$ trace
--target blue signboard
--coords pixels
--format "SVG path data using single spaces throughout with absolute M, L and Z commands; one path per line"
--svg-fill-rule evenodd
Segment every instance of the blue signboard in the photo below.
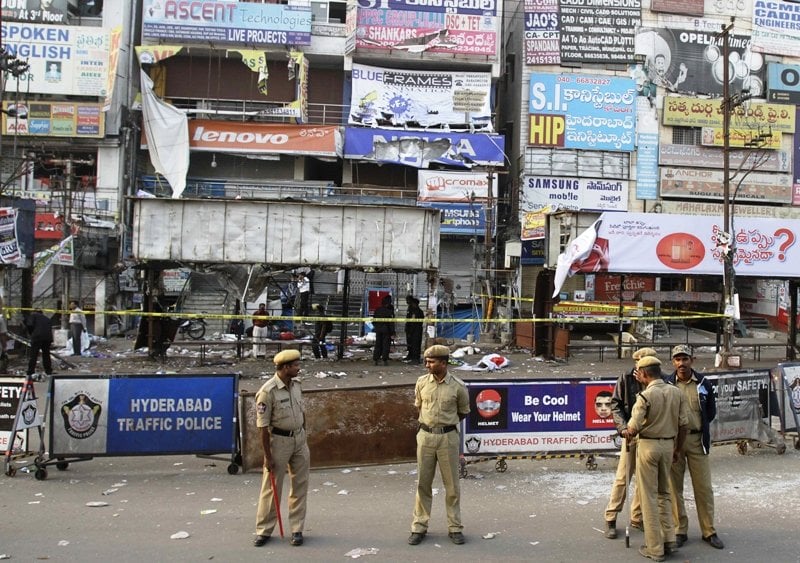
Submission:
M 215 42 L 260 45 L 309 45 L 311 41 L 311 6 L 255 3 L 230 0 L 197 0 L 190 2 L 183 2 L 156 0 L 143 0 L 143 25 L 142 34 L 144 38 L 167 39 L 174 42 Z
M 602 150 L 632 152 L 634 148 L 637 88 L 633 79 L 609 76 L 533 73 L 530 78 L 529 103 L 529 145 L 574 149 Z
M 658 186 L 659 180 L 658 161 L 659 138 L 658 133 L 638 133 L 637 140 L 636 189 L 636 198 L 642 200 L 656 200 L 658 196 Z
M 800 103 L 800 66 L 796 65 L 788 65 L 776 63 L 767 63 L 767 99 L 770 101 L 796 104 Z
M 419 205 L 421 206 L 439 209 L 442 214 L 440 229 L 440 234 L 475 235 L 484 236 L 486 231 L 486 212 L 484 204 L 478 203 L 473 204 L 463 203 L 427 202 Z
M 616 430 L 611 413 L 611 396 L 615 382 L 571 379 L 554 381 L 510 380 L 506 381 L 478 381 L 464 380 L 468 390 L 471 411 L 465 422 L 462 438 L 465 454 L 482 455 L 496 453 L 515 453 L 567 451 L 574 452 L 611 450 L 616 448 L 614 441 Z
M 51 392 L 50 449 L 52 455 L 142 455 L 165 454 L 203 454 L 233 452 L 236 446 L 236 410 L 238 381 L 236 375 L 155 376 L 149 375 L 106 377 L 61 377 L 53 379 Z
M 400 164 L 421 168 L 427 168 L 431 162 L 469 168 L 472 164 L 503 167 L 504 163 L 504 151 L 505 139 L 502 135 L 483 133 L 470 133 L 410 131 L 370 128 L 348 127 L 345 133 L 345 158 Z

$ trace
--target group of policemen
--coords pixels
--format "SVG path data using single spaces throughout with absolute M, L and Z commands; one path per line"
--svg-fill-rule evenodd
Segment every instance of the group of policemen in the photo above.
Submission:
M 638 550 L 642 556 L 660 562 L 688 541 L 688 521 L 684 499 L 684 477 L 688 466 L 692 482 L 702 539 L 717 550 L 724 547 L 714 528 L 714 502 L 708 457 L 710 446 L 710 424 L 716 415 L 716 405 L 711 383 L 691 367 L 694 360 L 691 348 L 685 344 L 672 348 L 671 359 L 674 370 L 669 376 L 662 373 L 661 362 L 653 348 L 642 348 L 633 353 L 635 367 L 617 380 L 612 399 L 612 411 L 618 434 L 625 439 L 605 515 L 606 527 L 605 537 L 612 539 L 617 538 L 616 519 L 625 502 L 629 481 L 635 474 L 636 484 L 631 502 L 631 526 L 644 530 L 645 544 Z

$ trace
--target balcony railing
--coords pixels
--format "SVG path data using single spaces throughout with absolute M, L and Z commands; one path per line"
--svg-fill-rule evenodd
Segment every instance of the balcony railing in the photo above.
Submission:
M 181 109 L 185 110 L 190 117 L 269 123 L 294 123 L 294 119 L 290 117 L 270 115 L 266 113 L 278 106 L 282 106 L 289 102 L 278 102 L 243 100 L 172 98 L 171 103 Z M 346 119 L 349 112 L 349 105 L 308 103 L 308 123 L 316 125 L 342 125 L 346 123 Z

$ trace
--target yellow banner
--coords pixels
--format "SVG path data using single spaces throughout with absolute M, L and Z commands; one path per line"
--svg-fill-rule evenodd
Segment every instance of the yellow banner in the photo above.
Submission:
M 140 64 L 154 64 L 160 61 L 178 54 L 184 47 L 180 45 L 155 45 L 153 46 L 136 46 L 135 49 Z
M 269 77 L 266 54 L 263 50 L 247 49 L 232 49 L 227 52 L 234 52 L 240 54 L 242 58 L 242 62 L 252 71 L 258 73 L 258 80 L 257 85 L 260 93 L 266 96 L 268 93 L 268 75 Z
M 793 105 L 753 102 L 746 102 L 735 108 L 731 116 L 731 129 L 737 129 L 762 130 L 762 132 L 780 132 L 793 133 L 795 129 L 795 109 Z M 671 126 L 704 127 L 723 128 L 723 115 L 721 99 L 702 99 L 687 97 L 668 97 L 664 99 L 663 124 Z
M 782 132 L 772 132 L 771 135 L 767 134 L 761 135 L 758 131 L 750 130 L 738 130 L 731 129 L 729 133 L 729 146 L 739 148 L 773 149 L 777 150 L 781 148 L 782 136 Z M 706 146 L 711 146 L 720 147 L 724 146 L 724 141 L 723 128 L 702 127 L 701 145 Z

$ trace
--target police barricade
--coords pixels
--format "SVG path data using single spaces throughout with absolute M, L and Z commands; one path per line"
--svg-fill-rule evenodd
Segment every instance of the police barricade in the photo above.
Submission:
M 27 429 L 12 434 L 12 430 L 20 399 L 25 378 L 18 378 L 6 377 L 0 379 L 0 451 L 7 452 L 9 448 L 14 455 L 27 451 L 28 433 Z
M 60 375 L 51 378 L 48 391 L 49 431 L 49 457 L 45 457 L 44 442 L 37 463 L 36 478 L 40 480 L 47 478 L 46 466 L 54 464 L 60 470 L 65 470 L 70 462 L 84 461 L 101 456 L 170 455 L 194 454 L 201 456 L 230 453 L 229 474 L 238 473 L 238 424 L 236 413 L 238 378 L 237 374 L 211 375 L 149 375 L 80 376 Z
M 587 458 L 586 465 L 588 469 L 596 469 L 595 454 L 619 450 L 616 430 L 611 413 L 611 398 L 615 381 L 571 378 L 562 380 L 465 380 L 470 402 L 470 414 L 462 423 L 462 448 L 465 455 L 461 472 L 462 478 L 467 475 L 466 464 L 496 460 L 495 469 L 501 472 L 507 470 L 506 459 L 539 459 L 573 457 Z
M 794 449 L 800 449 L 800 363 L 791 363 L 782 363 L 772 370 L 773 384 L 776 390 L 780 412 L 780 427 L 782 433 L 794 435 Z
M 776 448 L 777 453 L 781 454 L 785 453 L 785 444 L 782 436 L 772 428 L 772 416 L 782 417 L 778 398 L 770 369 L 720 372 L 705 375 L 712 384 L 716 399 L 717 415 L 710 425 L 711 441 L 718 444 L 735 443 L 740 453 L 745 454 L 750 441 Z
M 418 412 L 414 404 L 414 385 L 405 384 L 358 388 L 303 390 L 303 398 L 305 403 L 307 439 L 311 455 L 311 467 L 316 468 L 336 467 L 371 464 L 380 464 L 412 461 L 416 459 L 416 439 Z M 259 470 L 263 467 L 263 451 L 260 439 L 260 431 L 256 425 L 255 393 L 242 390 L 240 402 L 240 418 L 242 422 L 242 471 Z

